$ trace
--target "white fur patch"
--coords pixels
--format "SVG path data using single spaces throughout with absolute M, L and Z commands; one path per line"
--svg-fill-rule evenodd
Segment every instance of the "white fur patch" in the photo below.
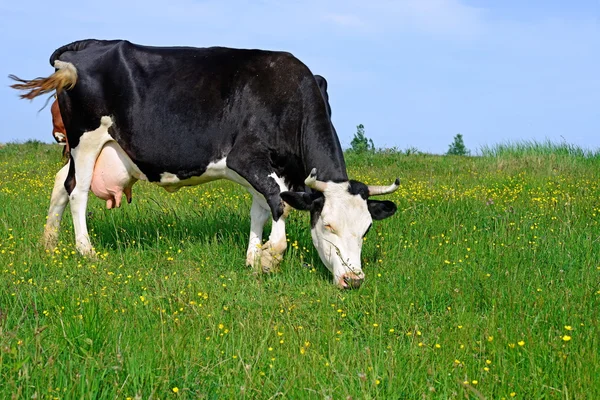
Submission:
M 279 187 L 281 192 L 287 191 L 289 190 L 283 179 L 278 176 L 275 172 L 272 173 L 267 176 L 271 178 L 277 183 Z
M 161 174 L 161 178 L 157 185 L 164 187 L 167 191 L 172 192 L 176 191 L 185 186 L 194 186 L 220 179 L 226 179 L 237 183 L 247 188 L 252 186 L 247 181 L 234 171 L 228 168 L 226 164 L 226 158 L 223 158 L 217 161 L 209 163 L 204 173 L 200 176 L 196 176 L 181 180 L 174 174 L 167 171 Z
M 67 71 L 74 76 L 75 80 L 77 79 L 77 75 L 78 75 L 76 67 L 72 64 L 72 63 L 59 60 L 55 60 L 54 67 L 59 70 L 65 70 Z
M 61 132 L 56 131 L 52 133 L 59 144 L 64 145 L 66 144 L 66 136 L 65 134 Z

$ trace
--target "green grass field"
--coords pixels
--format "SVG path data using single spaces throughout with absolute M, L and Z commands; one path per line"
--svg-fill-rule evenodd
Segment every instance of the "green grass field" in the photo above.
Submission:
M 504 145 L 489 149 L 480 157 L 385 154 L 346 157 L 351 177 L 372 184 L 388 184 L 399 175 L 402 187 L 387 198 L 399 204 L 396 216 L 375 223 L 362 249 L 366 281 L 358 291 L 341 291 L 335 287 L 312 245 L 307 214 L 293 212 L 287 222 L 289 245 L 279 272 L 262 275 L 244 267 L 249 228 L 250 196 L 239 186 L 224 180 L 170 194 L 144 181 L 135 186 L 133 203 L 116 210 L 106 210 L 100 199 L 90 200 L 88 224 L 99 258 L 91 261 L 76 254 L 70 214 L 67 208 L 58 248 L 47 253 L 40 242 L 55 173 L 61 165 L 58 145 L 10 144 L 0 149 L 0 399 L 37 399 L 300 398 L 317 399 L 600 399 L 600 162 L 596 154 Z

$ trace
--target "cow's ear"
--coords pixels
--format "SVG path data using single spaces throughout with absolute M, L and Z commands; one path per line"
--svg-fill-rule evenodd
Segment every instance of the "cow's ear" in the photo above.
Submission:
M 390 201 L 367 200 L 367 203 L 369 211 L 373 220 L 381 220 L 387 218 L 391 216 L 396 212 L 397 208 L 396 204 Z
M 319 75 L 315 75 L 315 79 L 316 79 L 318 85 L 322 92 L 327 92 L 328 84 L 325 78 Z
M 300 192 L 286 191 L 280 193 L 281 198 L 292 207 L 299 210 L 306 211 L 311 210 L 315 199 L 318 195 L 312 193 Z

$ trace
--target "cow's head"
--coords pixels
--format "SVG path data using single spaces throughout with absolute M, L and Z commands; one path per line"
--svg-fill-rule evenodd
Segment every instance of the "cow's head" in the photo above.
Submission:
M 365 278 L 361 266 L 361 251 L 364 237 L 370 228 L 373 220 L 380 220 L 393 215 L 396 210 L 396 205 L 390 201 L 369 200 L 370 196 L 392 193 L 399 187 L 399 178 L 391 186 L 368 186 L 360 182 L 350 180 L 340 183 L 317 181 L 315 168 L 304 182 L 314 192 L 281 192 L 281 198 L 291 206 L 299 210 L 307 210 L 311 212 L 311 233 L 314 244 L 325 266 L 333 273 L 334 283 L 343 288 L 359 288 Z

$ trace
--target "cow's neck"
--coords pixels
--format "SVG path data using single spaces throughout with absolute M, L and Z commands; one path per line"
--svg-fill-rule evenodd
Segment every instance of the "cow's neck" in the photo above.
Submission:
M 330 129 L 328 133 L 304 142 L 303 145 L 304 149 L 303 154 L 303 162 L 305 171 L 305 178 L 313 168 L 317 168 L 317 176 L 319 180 L 326 181 L 342 182 L 348 180 L 345 162 L 342 149 L 334 129 Z

